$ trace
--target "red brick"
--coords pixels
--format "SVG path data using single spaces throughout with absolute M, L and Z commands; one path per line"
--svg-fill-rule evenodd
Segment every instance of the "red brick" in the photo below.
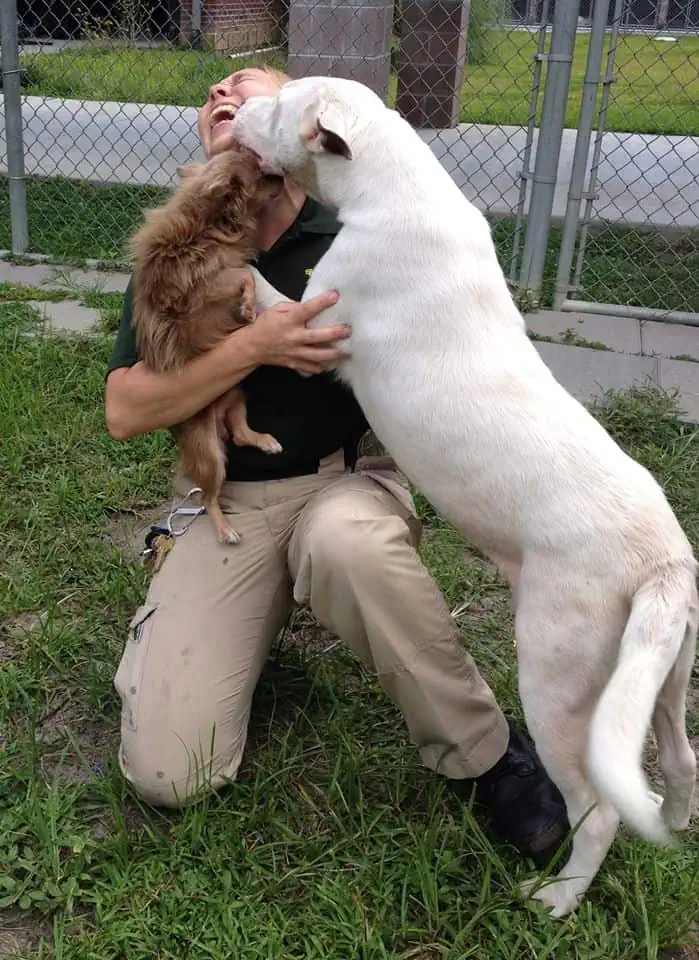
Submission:
M 458 120 L 466 47 L 466 34 L 469 0 L 404 0 L 400 50 L 398 60 L 397 110 L 414 126 L 441 128 L 455 125 Z
M 221 52 L 233 52 L 240 49 L 269 44 L 279 40 L 280 24 L 280 11 L 279 0 L 204 0 L 201 13 L 201 30 L 207 42 Z M 192 21 L 191 14 L 192 0 L 182 0 L 181 13 L 181 33 L 183 40 L 190 41 L 192 33 Z

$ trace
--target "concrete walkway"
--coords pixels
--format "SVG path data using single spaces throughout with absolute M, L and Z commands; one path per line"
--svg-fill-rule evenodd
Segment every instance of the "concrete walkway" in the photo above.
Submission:
M 172 185 L 175 181 L 177 166 L 202 157 L 196 132 L 196 108 L 142 104 L 55 99 L 30 96 L 23 98 L 23 110 L 26 174 L 31 176 L 64 177 L 101 183 Z M 599 198 L 594 205 L 594 217 L 625 224 L 688 227 L 699 227 L 699 138 L 672 136 L 609 133 L 604 136 L 599 176 Z M 511 217 L 516 210 L 526 133 L 523 127 L 463 124 L 454 129 L 421 131 L 424 139 L 464 193 L 484 212 Z M 554 203 L 554 218 L 563 217 L 570 179 L 576 130 L 564 131 Z M 6 173 L 6 149 L 3 111 L 0 115 L 0 174 Z
M 629 318 L 545 311 L 526 316 L 528 328 L 536 339 L 537 349 L 558 380 L 578 399 L 588 401 L 607 389 L 624 389 L 646 384 L 654 384 L 669 392 L 677 392 L 679 406 L 688 421 L 699 423 L 699 327 L 640 321 Z
M 559 381 L 575 396 L 583 402 L 593 399 L 605 390 L 655 384 L 671 392 L 677 391 L 679 405 L 687 421 L 699 423 L 699 327 L 636 321 L 629 318 L 542 311 L 525 317 L 541 356 Z M 0 283 L 9 282 L 40 288 L 69 291 L 73 299 L 50 303 L 39 298 L 30 302 L 44 314 L 48 330 L 85 333 L 94 330 L 100 319 L 100 311 L 82 306 L 79 302 L 81 291 L 125 291 L 129 276 L 124 273 L 74 269 L 68 271 L 47 265 L 18 266 L 0 260 Z

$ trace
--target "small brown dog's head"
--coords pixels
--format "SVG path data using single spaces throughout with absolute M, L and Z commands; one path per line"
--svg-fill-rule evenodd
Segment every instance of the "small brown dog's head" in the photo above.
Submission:
M 134 296 L 134 322 L 141 357 L 154 369 L 173 369 L 212 346 L 239 325 L 249 303 L 246 284 L 247 266 L 257 253 L 256 242 L 259 218 L 265 205 L 281 190 L 280 178 L 263 175 L 253 157 L 242 151 L 228 150 L 203 163 L 192 163 L 179 169 L 180 184 L 167 203 L 146 213 L 145 224 L 131 237 L 130 250 L 137 280 Z M 254 297 L 250 309 L 254 315 Z
M 154 276 L 159 275 L 164 265 L 177 260 L 180 272 L 188 262 L 195 263 L 220 256 L 222 247 L 229 248 L 228 258 L 236 254 L 241 264 L 253 256 L 258 219 L 265 205 L 279 193 L 283 182 L 281 178 L 263 175 L 253 157 L 244 151 L 228 150 L 204 162 L 188 164 L 178 169 L 180 184 L 165 205 L 147 211 L 144 225 L 132 236 L 129 246 L 130 256 L 141 273 L 149 262 Z
M 248 152 L 236 149 L 232 149 L 215 156 L 208 161 L 191 163 L 179 168 L 177 172 L 182 185 L 203 198 L 228 202 L 238 199 L 245 204 L 245 214 L 252 214 L 251 206 L 259 208 L 279 193 L 283 184 L 283 177 L 262 174 L 255 160 Z

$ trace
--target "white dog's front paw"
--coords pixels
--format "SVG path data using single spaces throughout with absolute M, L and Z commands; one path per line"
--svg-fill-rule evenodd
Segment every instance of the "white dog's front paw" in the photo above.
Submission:
M 547 879 L 539 888 L 535 889 L 540 882 L 538 877 L 523 882 L 520 886 L 520 891 L 523 897 L 536 899 L 550 909 L 552 918 L 559 919 L 575 911 L 579 905 L 589 884 L 581 879 Z

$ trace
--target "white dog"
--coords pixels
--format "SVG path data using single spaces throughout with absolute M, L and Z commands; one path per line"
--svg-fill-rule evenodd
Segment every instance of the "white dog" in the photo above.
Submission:
M 698 617 L 696 566 L 689 543 L 657 483 L 645 469 L 625 455 L 595 419 L 556 382 L 528 338 L 501 271 L 486 220 L 465 197 L 413 129 L 365 86 L 341 79 L 309 78 L 287 83 L 276 98 L 249 99 L 233 121 L 235 139 L 257 154 L 263 169 L 288 174 L 317 199 L 337 210 L 343 229 L 314 270 L 304 298 L 335 288 L 341 293 L 338 305 L 317 318 L 323 324 L 350 322 L 353 332 L 338 374 L 350 384 L 376 434 L 418 489 L 507 575 L 514 589 L 520 693 L 527 723 L 545 767 L 565 797 L 570 823 L 579 825 L 569 863 L 552 882 L 533 893 L 560 917 L 575 909 L 601 865 L 622 818 L 645 837 L 662 843 L 668 831 L 688 826 L 697 764 L 685 732 L 685 699 L 693 661 Z M 652 719 L 666 788 L 664 801 L 649 792 L 641 765 L 642 748 Z

